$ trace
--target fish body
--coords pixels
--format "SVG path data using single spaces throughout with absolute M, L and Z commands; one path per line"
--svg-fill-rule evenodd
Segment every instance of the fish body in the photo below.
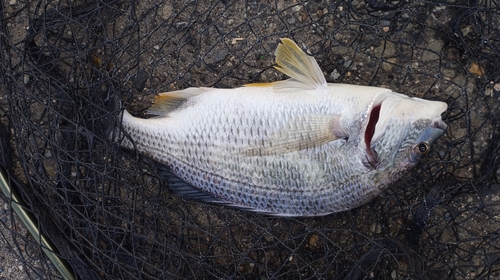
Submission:
M 122 122 L 123 135 L 121 145 L 127 148 L 134 148 L 168 166 L 172 172 L 186 183 L 173 188 L 180 194 L 250 210 L 280 216 L 319 216 L 354 208 L 369 201 L 423 158 L 428 152 L 430 147 L 447 127 L 440 117 L 447 107 L 446 103 L 408 97 L 385 88 L 327 83 L 314 58 L 308 56 L 291 40 L 283 39 L 276 52 L 278 68 L 292 79 L 266 84 L 253 84 L 232 89 L 194 88 L 160 94 L 149 112 L 158 116 L 147 119 L 136 118 L 124 110 Z

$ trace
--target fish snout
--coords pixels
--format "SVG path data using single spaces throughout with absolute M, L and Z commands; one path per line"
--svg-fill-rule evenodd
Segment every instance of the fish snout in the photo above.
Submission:
M 433 124 L 432 128 L 437 128 L 443 130 L 443 132 L 446 131 L 447 127 L 447 124 L 440 118 L 442 117 L 438 117 L 432 122 Z

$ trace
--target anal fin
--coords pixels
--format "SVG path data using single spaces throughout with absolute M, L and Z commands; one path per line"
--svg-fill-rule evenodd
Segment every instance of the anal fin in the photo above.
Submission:
M 219 199 L 209 193 L 203 191 L 197 188 L 186 182 L 173 173 L 171 171 L 167 166 L 160 164 L 158 168 L 158 171 L 162 179 L 168 181 L 169 183 L 168 187 L 173 193 L 177 195 L 185 198 L 198 200 L 203 202 L 221 204 L 225 204 L 229 205 L 230 203 Z

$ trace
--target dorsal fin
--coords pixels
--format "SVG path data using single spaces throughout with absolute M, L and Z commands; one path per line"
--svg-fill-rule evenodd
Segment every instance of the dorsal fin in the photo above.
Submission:
M 200 94 L 210 89 L 204 87 L 198 88 L 192 87 L 183 90 L 168 92 L 161 93 L 156 96 L 154 104 L 149 108 L 148 113 L 149 114 L 160 116 L 166 116 L 170 112 L 175 109 L 184 101 L 192 97 Z
M 314 58 L 308 55 L 299 48 L 295 42 L 287 38 L 282 38 L 281 42 L 278 46 L 275 52 L 277 66 L 275 66 L 276 69 L 290 77 L 291 79 L 284 81 L 275 83 L 275 86 L 281 89 L 291 87 L 291 88 L 308 89 L 317 89 L 326 86 L 326 80 L 319 66 Z

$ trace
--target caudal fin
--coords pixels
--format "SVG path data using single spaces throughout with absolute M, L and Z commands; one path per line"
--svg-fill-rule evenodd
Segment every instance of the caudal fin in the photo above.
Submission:
M 102 136 L 103 139 L 106 139 L 112 142 L 118 142 L 121 137 L 121 122 L 123 115 L 123 110 L 120 99 L 118 94 L 112 94 L 104 103 L 106 107 L 106 113 L 101 117 L 99 125 L 97 134 Z

